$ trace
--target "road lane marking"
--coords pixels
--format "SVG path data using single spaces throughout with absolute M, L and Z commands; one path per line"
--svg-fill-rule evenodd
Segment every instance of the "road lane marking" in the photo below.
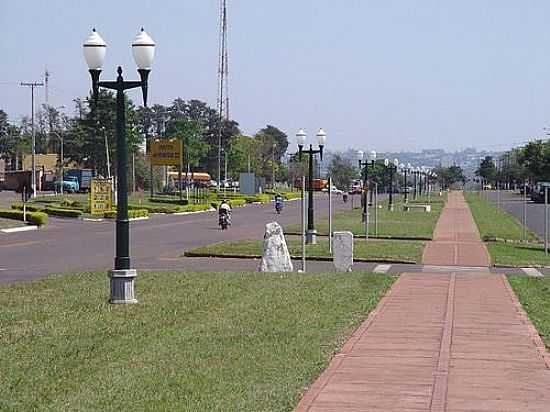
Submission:
M 374 270 L 373 272 L 376 273 L 387 273 L 391 267 L 391 265 L 389 264 L 383 264 L 381 265 L 377 265 Z
M 29 246 L 35 244 L 43 243 L 47 243 L 47 241 L 42 241 L 34 240 L 36 241 L 31 241 L 23 242 L 8 244 L 0 245 L 0 248 L 14 247 L 19 246 Z
M 526 274 L 531 277 L 543 277 L 543 274 L 536 269 L 534 268 L 522 268 L 522 271 Z

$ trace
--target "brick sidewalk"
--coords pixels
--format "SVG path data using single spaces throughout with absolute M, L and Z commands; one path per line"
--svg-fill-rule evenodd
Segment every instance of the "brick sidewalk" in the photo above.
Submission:
M 550 411 L 550 362 L 539 337 L 524 313 L 504 276 L 481 273 L 409 274 L 402 275 L 368 318 L 354 333 L 325 371 L 305 394 L 295 411 L 403 411 Z M 435 237 L 423 257 L 432 264 L 488 265 L 488 256 L 461 193 L 451 193 L 436 229 Z

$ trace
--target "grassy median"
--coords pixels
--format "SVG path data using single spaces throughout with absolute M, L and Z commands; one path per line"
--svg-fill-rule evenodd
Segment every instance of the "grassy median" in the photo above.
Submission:
M 494 265 L 500 265 L 521 267 L 538 266 L 550 266 L 550 258 L 544 254 L 543 246 L 537 243 L 539 239 L 537 235 L 528 229 L 526 231 L 526 242 L 522 242 L 523 238 L 523 226 L 516 218 L 491 202 L 480 198 L 477 193 L 464 193 L 476 224 L 483 240 L 487 241 L 486 245 Z
M 545 344 L 547 349 L 550 350 L 550 278 L 514 277 L 510 277 L 509 281 L 522 305 L 528 314 Z
M 516 218 L 504 210 L 497 207 L 494 203 L 480 198 L 477 193 L 465 192 L 464 196 L 469 206 L 481 236 L 483 240 L 494 239 L 502 239 L 519 241 L 523 240 L 523 226 Z M 528 241 L 538 241 L 538 236 L 527 228 L 526 233 Z
M 76 274 L 0 288 L 0 410 L 53 410 L 108 411 L 129 410 L 246 411 L 291 411 L 307 386 L 316 378 L 345 339 L 375 306 L 394 279 L 388 276 L 359 273 L 340 274 L 254 273 L 196 273 L 140 272 L 137 281 L 137 305 L 113 306 L 106 303 L 108 288 L 106 272 Z
M 425 243 L 420 241 L 399 241 L 354 239 L 354 259 L 368 261 L 400 262 L 405 263 L 420 263 Z M 185 256 L 230 257 L 262 257 L 262 241 L 258 240 L 241 240 L 233 241 L 221 242 L 202 247 L 196 248 L 185 252 Z M 306 245 L 306 256 L 310 258 L 319 258 L 332 259 L 329 249 L 328 238 L 318 238 L 318 245 Z M 301 242 L 297 237 L 287 238 L 287 246 L 292 257 L 302 257 L 302 247 Z
M 427 212 L 418 210 L 410 211 L 403 211 L 401 202 L 395 204 L 394 211 L 388 211 L 387 202 L 380 204 L 376 212 L 373 206 L 369 210 L 369 232 L 371 236 L 375 233 L 376 227 L 376 216 L 378 220 L 377 231 L 378 237 L 385 238 L 423 239 L 427 240 L 431 239 L 436 225 L 444 205 L 442 201 L 431 203 L 431 212 Z M 333 231 L 350 231 L 356 235 L 361 236 L 365 234 L 365 225 L 361 222 L 362 211 L 359 207 L 355 209 L 335 212 L 333 218 Z M 319 234 L 323 235 L 327 235 L 329 230 L 328 219 L 327 217 L 316 220 L 315 226 Z M 285 226 L 285 233 L 298 233 L 300 230 L 300 224 Z

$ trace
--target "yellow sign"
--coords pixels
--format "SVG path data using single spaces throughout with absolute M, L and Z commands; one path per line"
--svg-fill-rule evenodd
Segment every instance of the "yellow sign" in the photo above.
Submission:
M 180 140 L 172 139 L 161 139 L 151 143 L 151 160 L 153 165 L 158 166 L 167 165 L 165 166 L 174 165 L 179 165 L 181 157 L 183 152 L 182 147 L 182 143 Z
M 90 198 L 91 198 L 90 204 L 91 206 L 91 214 L 101 214 L 111 209 L 112 207 L 112 183 L 111 179 L 97 179 L 93 178 L 91 182 Z

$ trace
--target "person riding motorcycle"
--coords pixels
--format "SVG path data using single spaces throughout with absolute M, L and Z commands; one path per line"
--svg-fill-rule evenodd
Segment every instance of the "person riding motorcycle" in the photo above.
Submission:
M 224 224 L 229 227 L 231 224 L 231 208 L 227 201 L 227 200 L 224 199 L 221 203 L 218 210 L 219 214 L 219 223 L 222 227 L 223 230 L 224 228 Z
M 275 207 L 276 211 L 278 214 L 282 211 L 284 202 L 284 199 L 282 195 L 278 194 L 276 194 L 275 197 Z

